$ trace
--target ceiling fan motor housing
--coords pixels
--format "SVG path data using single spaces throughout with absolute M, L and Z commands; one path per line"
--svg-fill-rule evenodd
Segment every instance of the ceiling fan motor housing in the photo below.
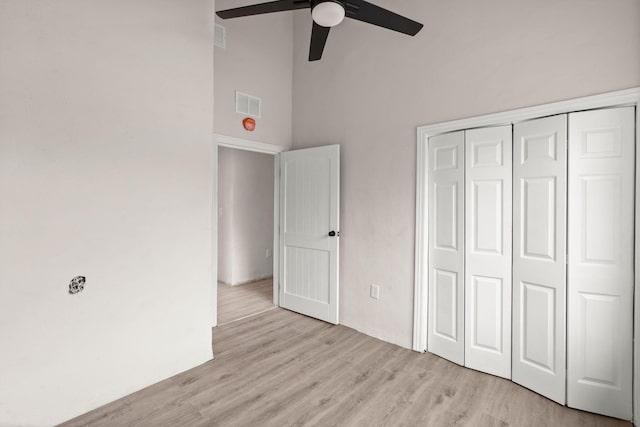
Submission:
M 313 20 L 319 25 L 325 27 L 332 27 L 341 23 L 345 16 L 346 10 L 346 1 L 340 0 L 311 0 L 311 11 Z

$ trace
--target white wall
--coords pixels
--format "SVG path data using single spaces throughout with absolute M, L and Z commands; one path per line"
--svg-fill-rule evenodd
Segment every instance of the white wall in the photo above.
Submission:
M 274 159 L 271 155 L 236 149 L 220 147 L 218 153 L 218 180 L 219 208 L 218 227 L 219 234 L 218 245 L 218 280 L 227 284 L 236 285 L 272 276 L 273 272 L 273 260 L 271 251 L 273 247 L 273 231 Z
M 226 27 L 227 43 L 225 50 L 216 46 L 215 79 L 215 115 L 216 119 L 215 132 L 219 134 L 288 147 L 292 145 L 292 84 L 293 62 L 293 12 L 287 12 L 223 20 L 216 16 L 216 22 Z M 262 98 L 262 116 L 256 119 L 256 129 L 252 132 L 246 131 L 241 124 L 244 116 L 235 112 L 235 90 Z M 255 0 L 217 0 L 216 11 L 260 2 Z
M 232 150 L 219 147 L 218 150 L 217 174 L 218 200 L 218 221 L 217 264 L 217 281 L 229 284 L 232 284 L 233 262 L 233 239 L 232 235 L 233 225 L 233 205 L 235 161 Z
M 416 126 L 539 104 L 636 86 L 640 86 L 640 3 L 636 0 L 554 0 L 515 2 L 507 0 L 470 1 L 376 0 L 377 4 L 425 23 L 425 28 L 414 38 L 348 19 L 331 31 L 322 61 L 307 63 L 311 19 L 303 12 L 296 12 L 294 22 L 294 97 L 293 132 L 294 148 L 339 143 L 342 148 L 341 277 L 341 322 L 363 332 L 411 348 L 413 310 L 416 154 Z M 370 283 L 380 285 L 380 301 L 368 298 Z
M 0 278 L 0 425 L 53 425 L 211 359 L 211 286 L 213 78 L 213 0 L 174 1 L 170 0 L 75 0 L 47 1 L 2 0 L 0 8 Z M 88 277 L 84 292 L 76 295 L 67 294 L 69 280 L 78 274 Z

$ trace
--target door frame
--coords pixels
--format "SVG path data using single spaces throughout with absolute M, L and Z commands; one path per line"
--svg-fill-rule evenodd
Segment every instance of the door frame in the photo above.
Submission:
M 635 141 L 636 145 L 635 212 L 635 255 L 634 266 L 636 272 L 640 272 L 640 176 L 638 169 L 640 165 L 640 150 L 638 146 L 640 130 L 640 87 L 627 89 L 513 110 L 417 127 L 416 219 L 413 342 L 413 350 L 426 353 L 427 344 L 428 298 L 428 194 L 428 137 L 456 131 L 492 126 L 510 125 L 547 116 L 596 109 L 629 106 L 636 106 L 636 126 Z M 638 339 L 640 335 L 640 311 L 636 314 L 635 307 L 640 307 L 640 274 L 634 274 L 634 382 L 633 388 L 634 420 L 640 420 L 640 344 Z
M 272 259 L 273 263 L 273 301 L 275 305 L 279 306 L 279 227 L 280 223 L 279 210 L 279 192 L 280 185 L 279 162 L 279 154 L 290 149 L 286 147 L 214 133 L 214 143 L 213 156 L 214 172 L 212 212 L 212 317 L 211 327 L 217 326 L 217 284 L 218 262 L 218 148 L 223 147 L 255 152 L 272 155 L 274 159 L 274 210 Z

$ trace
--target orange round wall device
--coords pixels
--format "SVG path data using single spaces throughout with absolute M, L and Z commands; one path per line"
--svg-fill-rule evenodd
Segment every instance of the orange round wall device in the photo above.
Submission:
M 247 117 L 249 118 L 244 118 L 242 122 L 244 128 L 248 131 L 252 131 L 255 129 L 256 125 L 255 119 Z

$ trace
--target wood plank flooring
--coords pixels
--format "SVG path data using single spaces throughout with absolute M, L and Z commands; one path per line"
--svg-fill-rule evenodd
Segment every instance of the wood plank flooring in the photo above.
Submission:
M 218 282 L 218 325 L 222 325 L 259 313 L 272 309 L 277 307 L 273 303 L 273 282 L 272 278 L 268 278 L 262 280 L 240 285 L 232 286 Z
M 421 354 L 375 339 L 343 326 L 334 326 L 278 308 L 213 329 L 214 360 L 133 394 L 67 422 L 64 426 L 383 426 L 536 426 L 578 426 L 583 427 L 632 426 L 627 422 L 566 408 L 509 381 L 461 367 L 431 354 Z

